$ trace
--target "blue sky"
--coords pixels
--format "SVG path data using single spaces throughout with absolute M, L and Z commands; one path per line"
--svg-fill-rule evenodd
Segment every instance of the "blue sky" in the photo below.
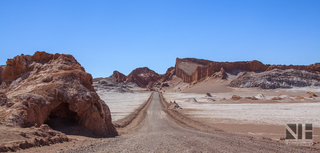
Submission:
M 127 1 L 119 0 L 85 1 L 81 0 L 73 1 L 69 0 L 35 1 L 7 1 L 1 0 L 0 5 L 0 65 L 5 65 L 6 60 L 20 54 L 32 54 L 36 51 L 45 51 L 51 53 L 57 53 L 72 54 L 85 69 L 95 77 L 107 77 L 117 70 L 127 75 L 135 68 L 146 66 L 161 74 L 165 73 L 166 69 L 175 64 L 176 57 L 183 58 L 189 57 L 206 59 L 216 61 L 239 61 L 258 60 L 266 64 L 288 64 L 309 65 L 320 61 L 320 0 L 238 0 L 234 1 L 230 0 L 158 0 L 131 0 Z

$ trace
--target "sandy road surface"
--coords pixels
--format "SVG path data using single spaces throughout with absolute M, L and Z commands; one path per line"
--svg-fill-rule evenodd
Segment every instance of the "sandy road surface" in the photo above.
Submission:
M 205 132 L 186 127 L 183 127 L 177 124 L 163 110 L 160 102 L 159 93 L 155 93 L 148 109 L 146 117 L 135 131 L 113 138 L 106 138 L 91 145 L 84 146 L 73 150 L 68 150 L 68 152 L 235 152 L 239 151 L 244 152 L 310 152 L 314 151 L 315 152 L 320 151 L 310 148 L 289 146 L 282 143 L 266 140 L 259 140 L 252 138 L 220 132 Z

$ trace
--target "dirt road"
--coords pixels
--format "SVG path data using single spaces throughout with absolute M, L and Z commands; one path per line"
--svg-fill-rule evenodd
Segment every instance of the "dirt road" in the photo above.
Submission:
M 160 102 L 159 93 L 154 93 L 153 98 L 147 112 L 146 117 L 135 131 L 113 138 L 106 138 L 91 145 L 85 146 L 72 150 L 68 150 L 68 152 L 239 152 L 237 151 L 244 152 L 316 152 L 320 151 L 313 148 L 290 146 L 281 143 L 268 140 L 259 140 L 251 137 L 247 137 L 221 132 L 204 132 L 187 127 L 183 127 L 175 122 L 172 118 L 165 113 Z

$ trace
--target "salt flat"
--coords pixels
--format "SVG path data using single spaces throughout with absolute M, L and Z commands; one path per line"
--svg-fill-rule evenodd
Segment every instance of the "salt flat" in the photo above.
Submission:
M 216 101 L 208 102 L 208 98 L 206 98 L 204 94 L 196 94 L 174 93 L 164 93 L 164 97 L 165 97 L 167 101 L 175 101 L 184 109 L 190 109 L 187 114 L 193 116 L 197 118 L 210 118 L 214 122 L 228 123 L 232 122 L 233 123 L 248 124 L 262 124 L 285 125 L 288 123 L 312 123 L 316 127 L 320 127 L 320 102 L 306 103 L 238 103 L 227 103 L 225 104 L 221 102 Z M 195 98 L 198 102 L 186 102 L 191 98 Z M 222 98 L 223 94 L 215 96 Z
M 137 92 L 131 93 L 127 92 L 123 93 L 115 92 L 109 92 L 102 90 L 98 91 L 97 92 L 101 99 L 105 101 L 105 103 L 109 106 L 110 112 L 111 110 L 112 121 L 116 121 L 125 117 L 135 110 L 136 109 L 142 104 L 147 101 L 151 94 L 151 92 Z

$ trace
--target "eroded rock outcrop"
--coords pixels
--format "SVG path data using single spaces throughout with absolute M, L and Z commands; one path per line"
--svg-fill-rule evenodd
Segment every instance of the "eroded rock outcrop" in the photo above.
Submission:
M 239 100 L 243 98 L 237 95 L 234 95 L 230 98 L 233 100 Z
M 236 70 L 249 71 L 265 71 L 268 67 L 270 65 L 265 65 L 262 63 L 258 61 L 254 60 L 255 61 L 241 62 L 216 62 L 200 59 L 189 58 L 181 59 L 177 58 L 176 61 L 176 65 L 175 67 L 176 71 L 176 75 L 180 78 L 185 82 L 190 83 L 196 81 L 198 81 L 203 78 L 213 76 L 211 75 L 217 76 L 216 72 L 221 72 L 221 78 L 224 79 L 226 78 L 225 71 L 232 71 Z
M 129 89 L 136 87 L 138 86 L 134 83 L 126 85 L 124 82 L 117 82 L 113 80 L 115 80 L 113 75 L 112 75 L 106 78 L 97 78 L 93 79 L 93 86 L 95 90 L 96 90 L 99 95 L 101 90 L 101 92 L 114 92 L 123 93 L 128 92 L 133 93 L 133 91 Z
M 135 83 L 140 87 L 144 88 L 152 86 L 150 83 L 152 84 L 156 82 L 161 79 L 161 75 L 160 75 L 152 70 L 146 67 L 142 67 L 144 68 L 138 68 L 134 70 L 128 75 L 126 83 L 134 82 Z
M 167 109 L 183 109 L 174 101 L 175 102 L 170 101 L 167 106 Z
M 271 71 L 267 71 L 260 73 L 253 73 L 249 74 L 249 73 L 243 75 L 232 81 L 231 82 L 229 86 L 234 87 L 243 88 L 247 88 L 256 87 L 264 89 L 288 88 L 296 87 L 315 86 L 320 86 L 320 74 L 313 73 L 303 70 L 290 69 L 286 70 L 275 69 Z
M 113 77 L 115 82 L 123 82 L 127 80 L 127 77 L 123 74 L 117 71 L 114 71 L 113 73 Z
M 46 122 L 50 126 L 63 126 L 70 123 L 81 126 L 84 129 L 98 135 L 104 136 L 117 134 L 116 130 L 111 122 L 111 117 L 109 107 L 99 98 L 92 85 L 92 76 L 88 74 L 72 55 L 56 54 L 50 54 L 43 52 L 36 52 L 33 56 L 25 55 L 17 56 L 12 59 L 8 59 L 7 64 L 3 72 L 3 81 L 1 85 L 2 99 L 2 103 L 0 115 L 0 122 L 5 125 L 23 127 L 39 126 Z
M 314 63 L 316 64 L 306 65 L 308 66 L 304 65 L 272 65 L 268 67 L 266 71 L 270 71 L 275 69 L 279 69 L 283 70 L 290 69 L 303 70 L 314 73 L 319 73 L 320 71 L 320 63 Z
M 175 67 L 170 67 L 170 69 L 169 67 L 164 75 L 163 74 L 160 80 L 158 81 L 160 82 L 164 82 L 172 79 L 172 78 L 175 74 Z
M 0 65 L 0 86 L 2 82 L 2 74 L 5 67 L 6 66 Z
M 224 69 L 222 67 L 221 70 L 218 72 L 216 72 L 212 75 L 210 76 L 213 78 L 227 79 L 227 75 Z
M 187 83 L 195 82 L 207 77 L 212 77 L 217 78 L 226 79 L 226 75 L 220 75 L 220 72 L 225 74 L 225 71 L 231 73 L 246 72 L 246 71 L 251 72 L 258 72 L 271 71 L 275 69 L 279 69 L 284 70 L 290 69 L 303 70 L 314 73 L 320 73 L 320 63 L 317 63 L 306 66 L 302 65 L 274 65 L 264 64 L 259 61 L 255 60 L 251 61 L 235 62 L 215 62 L 207 60 L 191 58 L 186 58 L 182 59 L 176 58 L 175 72 L 176 76 L 180 78 Z M 223 69 L 224 71 L 220 71 Z
M 307 94 L 302 97 L 306 97 L 309 98 L 318 97 L 317 95 L 312 92 L 307 92 Z

